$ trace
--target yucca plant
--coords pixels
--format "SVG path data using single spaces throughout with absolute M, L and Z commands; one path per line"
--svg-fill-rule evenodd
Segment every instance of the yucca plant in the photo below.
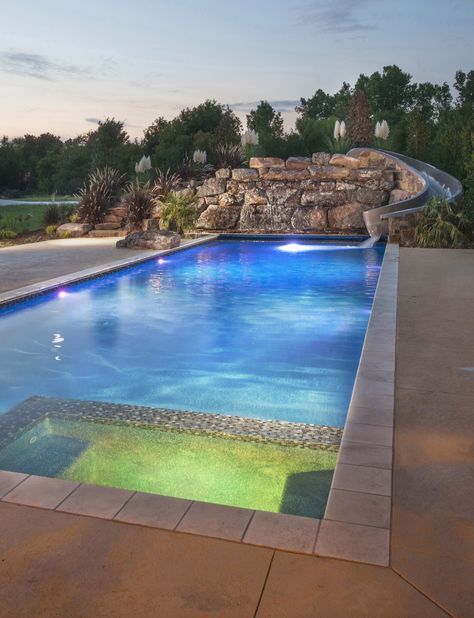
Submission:
M 197 214 L 196 210 L 192 207 L 193 198 L 174 192 L 170 192 L 163 204 L 160 211 L 160 228 L 172 230 L 182 234 L 193 229 L 195 224 Z
M 150 218 L 154 205 L 154 193 L 149 182 L 142 183 L 136 179 L 127 185 L 125 195 L 122 199 L 122 204 L 127 208 L 126 221 L 127 225 L 131 228 L 140 228 L 144 220 Z
M 209 177 L 214 170 L 213 164 L 196 162 L 186 154 L 177 169 L 177 172 L 183 180 L 189 180 L 194 179 L 203 180 Z
M 108 210 L 118 198 L 120 190 L 123 185 L 125 177 L 115 169 L 107 166 L 93 171 L 89 176 L 86 184 L 75 196 L 79 201 L 77 212 L 81 221 L 93 225 L 102 222 Z
M 241 145 L 229 144 L 221 144 L 216 147 L 217 167 L 220 168 L 232 168 L 232 169 L 241 167 L 245 162 L 245 157 Z
M 457 203 L 448 201 L 444 198 L 440 199 L 433 197 L 427 204 L 423 210 L 415 231 L 415 242 L 418 247 L 429 248 L 461 248 L 469 246 L 472 240 L 472 236 L 474 220 L 472 205 L 465 199 Z
M 156 169 L 155 180 L 152 187 L 153 197 L 159 200 L 165 200 L 172 191 L 176 190 L 182 181 L 181 176 L 177 173 L 172 173 L 169 168 L 165 171 L 160 169 Z

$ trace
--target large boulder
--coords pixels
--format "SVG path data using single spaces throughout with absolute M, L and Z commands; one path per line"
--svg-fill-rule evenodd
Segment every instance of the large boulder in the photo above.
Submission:
M 177 233 L 163 230 L 161 231 L 153 231 L 137 231 L 129 233 L 124 239 L 117 241 L 116 248 L 141 249 L 164 250 L 175 248 L 180 245 L 180 237 Z
M 247 204 L 242 207 L 240 222 L 240 230 L 245 231 L 285 231 L 290 229 L 293 208 L 288 204 L 268 203 L 261 205 L 253 205 Z
M 346 167 L 352 169 L 357 169 L 360 167 L 360 163 L 358 159 L 354 157 L 349 156 L 342 154 L 334 154 L 331 158 L 329 162 L 330 165 L 337 166 Z
M 357 230 L 366 228 L 363 218 L 363 213 L 365 209 L 364 205 L 357 202 L 351 202 L 343 205 L 332 208 L 328 211 L 328 216 L 329 226 L 331 229 L 342 230 Z
M 226 180 L 221 178 L 210 178 L 205 181 L 197 190 L 197 197 L 207 197 L 220 195 L 226 191 Z
M 289 157 L 286 162 L 286 168 L 289 169 L 297 169 L 295 170 L 307 169 L 312 162 L 311 158 L 307 157 Z
M 312 207 L 302 207 L 295 210 L 291 220 L 291 224 L 294 229 L 300 231 L 322 231 L 328 228 L 328 219 L 327 212 L 324 208 Z
M 241 168 L 237 168 L 232 170 L 232 179 L 237 181 L 244 182 L 250 182 L 258 180 L 258 171 L 255 169 Z
M 270 167 L 274 168 L 278 167 L 283 168 L 285 167 L 285 162 L 283 159 L 275 157 L 252 157 L 249 163 L 249 167 L 258 169 L 261 168 L 270 168 Z
M 312 163 L 317 166 L 324 166 L 328 165 L 331 158 L 331 154 L 324 152 L 318 152 L 312 154 Z
M 210 205 L 200 216 L 195 226 L 200 229 L 210 230 L 231 229 L 237 224 L 240 213 L 240 208 L 235 206 L 228 206 Z
M 66 223 L 59 226 L 56 231 L 57 236 L 62 237 L 60 236 L 75 237 L 80 237 L 85 235 L 92 230 L 92 226 L 86 223 Z

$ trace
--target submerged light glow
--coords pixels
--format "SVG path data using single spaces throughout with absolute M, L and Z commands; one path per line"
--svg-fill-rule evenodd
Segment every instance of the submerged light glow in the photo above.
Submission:
M 313 251 L 329 251 L 349 249 L 354 249 L 355 247 L 350 245 L 320 244 L 305 244 L 293 242 L 294 243 L 288 243 L 284 245 L 276 247 L 280 251 L 290 253 L 297 253 Z

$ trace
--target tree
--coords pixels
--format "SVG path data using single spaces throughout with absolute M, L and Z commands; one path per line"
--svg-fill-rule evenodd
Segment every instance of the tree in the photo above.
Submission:
M 128 171 L 128 161 L 124 161 L 124 146 L 130 143 L 128 134 L 124 129 L 124 122 L 116 120 L 115 118 L 107 118 L 103 121 L 99 121 L 97 129 L 88 133 L 87 137 L 86 146 L 90 154 L 91 168 L 93 169 L 101 167 L 110 166 L 115 168 L 122 172 Z
M 368 98 L 373 109 L 378 113 L 383 115 L 388 118 L 393 122 L 395 118 L 400 118 L 409 107 L 411 103 L 413 95 L 413 87 L 411 84 L 411 75 L 403 71 L 396 65 L 384 66 L 382 73 L 378 72 L 374 72 L 370 77 L 361 74 L 355 86 L 355 90 L 360 90 L 364 92 Z
M 418 159 L 425 159 L 429 149 L 431 134 L 430 127 L 420 111 L 421 110 L 416 109 L 408 113 L 407 122 L 407 128 L 406 151 L 408 155 Z
M 368 146 L 373 142 L 374 132 L 374 127 L 372 117 L 372 109 L 368 98 L 364 92 L 360 90 L 356 90 L 349 101 L 348 112 L 348 125 L 349 139 L 353 147 L 362 146 Z
M 239 144 L 241 125 L 240 120 L 230 108 L 213 100 L 208 100 L 193 108 L 185 108 L 174 120 L 161 122 L 157 130 L 158 143 L 154 150 L 153 158 L 155 164 L 163 169 L 178 169 L 186 156 L 190 158 L 196 149 L 206 150 L 209 162 L 215 164 L 217 160 L 216 149 L 219 144 Z
M 151 125 L 144 130 L 143 147 L 144 152 L 147 156 L 151 155 L 160 142 L 160 136 L 162 131 L 167 127 L 168 121 L 163 117 L 158 117 Z
M 286 151 L 285 147 L 283 119 L 281 113 L 276 111 L 270 103 L 262 100 L 259 104 L 256 109 L 251 110 L 247 117 L 247 128 L 254 131 L 259 135 L 259 152 L 264 155 L 285 156 L 281 154 Z
M 347 107 L 351 94 L 351 88 L 350 84 L 343 82 L 341 89 L 333 95 L 327 94 L 321 89 L 316 90 L 315 94 L 310 99 L 300 98 L 300 105 L 295 108 L 298 113 L 301 114 L 302 118 L 325 119 L 335 116 L 342 119 L 346 117 L 347 111 Z
M 458 108 L 466 109 L 472 113 L 474 109 L 474 70 L 469 71 L 467 74 L 460 70 L 456 72 L 455 76 L 454 89 L 458 92 L 457 101 L 456 100 Z

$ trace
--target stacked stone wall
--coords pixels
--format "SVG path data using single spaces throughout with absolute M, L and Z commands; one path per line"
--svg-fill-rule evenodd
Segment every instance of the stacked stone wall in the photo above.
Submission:
M 196 190 L 196 206 L 198 213 L 197 228 L 202 231 L 212 231 L 301 233 L 332 232 L 348 233 L 365 231 L 363 216 L 364 211 L 407 198 L 421 190 L 422 182 L 417 175 L 376 151 L 364 150 L 355 157 L 316 152 L 312 157 L 293 157 L 286 160 L 271 157 L 255 158 L 251 159 L 249 168 L 219 169 L 213 178 L 207 180 Z

